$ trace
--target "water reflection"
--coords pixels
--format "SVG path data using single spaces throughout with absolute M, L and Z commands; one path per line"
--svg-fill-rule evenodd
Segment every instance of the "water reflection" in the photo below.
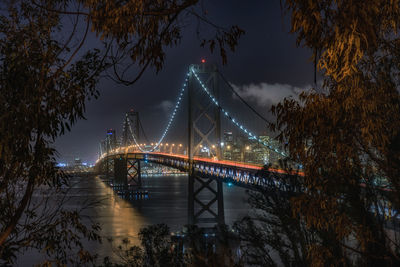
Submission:
M 102 235 L 108 237 L 123 238 L 127 237 L 132 238 L 137 238 L 137 235 L 140 228 L 149 223 L 143 215 L 135 208 L 134 208 L 130 202 L 121 198 L 113 192 L 113 190 L 102 182 L 99 177 L 95 177 L 95 182 L 99 185 L 98 189 L 102 194 L 107 196 L 107 199 L 101 201 L 101 205 L 97 205 L 95 208 L 96 215 L 94 219 L 100 222 L 102 227 Z
M 113 256 L 111 244 L 106 239 L 111 237 L 118 242 L 125 238 L 129 238 L 132 244 L 139 244 L 138 234 L 141 228 L 150 224 L 165 223 L 169 225 L 171 231 L 179 231 L 187 222 L 187 176 L 183 175 L 175 176 L 153 176 L 143 177 L 143 190 L 147 190 L 149 195 L 149 199 L 141 199 L 128 201 L 121 198 L 97 176 L 93 177 L 73 177 L 72 182 L 73 186 L 69 193 L 70 200 L 67 205 L 71 209 L 79 209 L 83 206 L 88 206 L 84 213 L 87 217 L 87 225 L 92 221 L 100 224 L 102 229 L 100 233 L 104 240 L 101 244 L 90 242 L 84 242 L 87 249 L 98 254 L 100 260 L 107 256 L 111 256 L 112 260 L 118 260 Z M 225 216 L 226 223 L 230 224 L 235 220 L 244 215 L 248 212 L 248 207 L 244 200 L 246 197 L 244 189 L 234 186 L 228 186 L 224 183 L 224 194 Z M 41 257 L 38 253 L 28 253 L 19 259 L 19 266 L 31 265 L 39 261 Z M 206 192 L 202 192 L 199 197 L 208 198 L 212 196 Z

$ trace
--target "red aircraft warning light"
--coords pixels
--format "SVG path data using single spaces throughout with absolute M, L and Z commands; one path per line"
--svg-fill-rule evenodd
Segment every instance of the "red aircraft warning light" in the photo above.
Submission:
M 201 59 L 201 63 L 205 63 L 207 61 L 204 59 L 205 58 Z

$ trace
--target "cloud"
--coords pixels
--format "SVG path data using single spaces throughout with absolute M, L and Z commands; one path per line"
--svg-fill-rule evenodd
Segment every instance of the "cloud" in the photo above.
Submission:
M 280 102 L 286 97 L 292 97 L 297 99 L 300 93 L 309 89 L 312 86 L 297 87 L 287 84 L 281 84 L 277 83 L 273 84 L 263 83 L 255 84 L 251 84 L 238 86 L 236 85 L 232 85 L 239 95 L 246 100 L 251 101 L 262 107 L 275 105 Z
M 160 109 L 165 113 L 167 113 L 172 110 L 173 106 L 174 105 L 172 101 L 166 100 L 163 101 L 155 107 L 159 109 Z

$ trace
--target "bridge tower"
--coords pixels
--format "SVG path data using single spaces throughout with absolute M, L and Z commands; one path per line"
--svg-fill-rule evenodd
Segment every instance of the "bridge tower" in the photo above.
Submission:
M 190 72 L 188 82 L 188 146 L 189 168 L 188 199 L 188 224 L 224 224 L 223 186 L 221 181 L 213 179 L 195 171 L 193 164 L 194 156 L 204 153 L 221 160 L 221 137 L 220 110 L 206 97 L 204 97 L 204 92 L 196 78 L 192 72 Z M 200 65 L 190 65 L 201 78 L 205 85 L 219 101 L 219 89 L 217 75 L 217 66 L 204 63 Z M 206 191 L 210 191 L 212 197 L 206 200 L 199 196 Z
M 125 114 L 122 137 L 121 146 L 124 147 L 135 144 L 132 135 L 134 135 L 137 141 L 138 139 L 139 141 L 139 114 L 138 112 L 131 109 L 130 111 Z
M 142 185 L 140 166 L 140 159 L 132 158 L 128 158 L 126 154 L 125 157 L 121 157 L 114 159 L 114 183 L 127 189 L 128 184 L 134 186 L 141 187 Z M 139 140 L 139 122 L 139 113 L 132 109 L 126 113 L 124 121 L 122 137 L 121 143 L 121 147 L 127 147 L 131 145 L 135 145 L 134 139 Z

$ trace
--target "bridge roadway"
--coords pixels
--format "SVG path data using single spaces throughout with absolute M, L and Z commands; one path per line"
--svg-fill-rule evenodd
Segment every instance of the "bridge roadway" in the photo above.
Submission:
M 276 178 L 278 176 L 287 175 L 288 173 L 284 170 L 275 168 L 263 169 L 263 166 L 254 164 L 223 160 L 218 160 L 202 157 L 195 157 L 193 159 L 193 168 L 195 173 L 212 178 L 218 179 L 223 182 L 236 184 L 238 186 L 250 188 L 272 186 L 278 189 L 286 191 L 285 185 L 281 184 Z M 108 155 L 107 159 L 113 159 L 120 158 L 140 160 L 175 168 L 187 172 L 189 171 L 189 160 L 187 155 L 175 154 L 156 152 L 144 152 L 136 151 L 134 152 L 118 152 Z M 302 176 L 305 175 L 301 172 L 297 173 Z M 295 174 L 294 172 L 290 174 Z

